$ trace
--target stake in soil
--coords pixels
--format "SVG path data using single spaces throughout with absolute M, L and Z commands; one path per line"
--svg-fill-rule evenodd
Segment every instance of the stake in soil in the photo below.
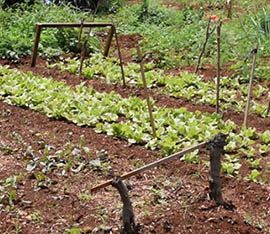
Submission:
M 266 118 L 269 114 L 270 110 L 270 98 L 269 98 L 267 107 L 266 112 Z
M 223 200 L 222 193 L 220 176 L 221 166 L 221 156 L 223 155 L 224 151 L 224 147 L 226 144 L 226 135 L 220 133 L 215 136 L 209 143 L 208 148 L 210 151 L 210 165 L 209 180 L 210 194 L 210 198 L 214 200 L 219 207 L 221 205 L 228 209 L 233 209 L 234 207 L 233 205 L 228 203 Z
M 147 87 L 147 84 L 144 71 L 144 65 L 142 56 L 141 51 L 139 46 L 138 44 L 137 49 L 138 59 L 140 63 L 140 70 L 143 83 L 145 93 L 146 97 L 146 98 L 148 109 L 150 119 L 150 123 L 152 128 L 153 137 L 155 138 L 157 137 L 156 132 L 155 123 L 154 121 L 153 110 L 150 99 L 149 94 Z
M 219 113 L 220 109 L 219 105 L 220 89 L 220 80 L 221 62 L 221 31 L 222 21 L 219 21 L 217 27 L 217 75 L 216 92 L 216 112 Z
M 226 0 L 226 1 L 225 5 L 226 3 L 227 17 L 230 19 L 232 19 L 232 8 L 233 0 Z
M 89 28 L 89 31 L 85 33 L 83 40 L 83 42 L 81 44 L 81 54 L 80 59 L 79 76 L 83 75 L 82 74 L 83 65 L 86 55 L 87 57 L 87 45 L 91 32 L 91 28 Z M 82 30 L 80 33 L 80 36 L 83 34 L 83 21 L 81 23 L 82 25 L 80 29 Z M 81 41 L 81 37 L 80 37 L 80 41 Z
M 121 71 L 123 86 L 124 87 L 126 87 L 125 75 L 124 72 L 123 63 L 122 56 L 121 52 L 120 47 L 118 36 L 118 34 L 116 29 L 114 26 L 114 31 L 115 37 L 117 48 L 119 60 Z M 114 22 L 113 23 L 114 25 Z
M 246 127 L 247 127 L 248 114 L 249 112 L 250 103 L 252 95 L 252 89 L 253 81 L 256 65 L 256 60 L 258 48 L 258 43 L 255 48 L 255 49 L 252 50 L 251 53 L 253 55 L 253 59 L 252 64 L 250 77 L 248 91 L 247 101 L 244 115 L 244 119 L 243 126 Z
M 132 204 L 129 197 L 128 192 L 127 186 L 126 185 L 119 176 L 118 178 L 115 178 L 112 182 L 112 186 L 115 187 L 118 191 L 120 195 L 123 205 L 122 217 L 123 223 L 123 233 L 126 234 L 135 234 L 137 233 L 137 229 L 135 220 L 135 216 L 133 211 Z

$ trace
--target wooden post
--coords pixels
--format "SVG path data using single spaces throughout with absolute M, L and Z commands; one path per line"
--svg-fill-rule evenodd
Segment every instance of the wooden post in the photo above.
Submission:
M 146 97 L 146 98 L 148 109 L 150 120 L 150 124 L 152 128 L 153 136 L 155 138 L 157 137 L 156 132 L 156 130 L 154 120 L 152 106 L 150 101 L 149 92 L 148 94 L 147 84 L 144 71 L 144 65 L 142 56 L 141 51 L 139 45 L 137 45 L 137 49 L 138 59 L 140 63 L 140 67 L 141 75 L 143 83 L 145 93 Z
M 36 24 L 36 29 L 34 45 L 32 53 L 31 66 L 31 67 L 35 67 L 36 63 L 37 53 L 38 53 L 38 49 L 40 38 L 42 27 L 40 24 Z
M 79 46 L 81 46 L 81 39 L 83 31 L 83 27 L 84 19 L 81 20 L 81 25 L 79 29 L 78 38 Z
M 114 30 L 116 42 L 118 53 L 119 58 L 120 62 L 120 65 L 122 77 L 123 87 L 125 87 L 126 86 L 125 77 L 123 65 L 122 58 L 121 49 L 120 51 L 120 46 L 118 38 L 118 34 L 115 27 L 114 26 Z
M 83 66 L 85 58 L 87 55 L 87 47 L 88 41 L 91 33 L 91 29 L 93 28 L 90 27 L 88 32 L 84 34 L 83 43 L 81 45 L 81 54 L 80 59 L 79 76 L 83 75 L 82 74 Z M 81 28 L 83 31 L 84 24 L 82 20 L 81 24 Z
M 267 107 L 266 112 L 266 118 L 269 114 L 270 110 L 270 98 L 269 98 Z
M 80 34 L 80 40 L 79 42 L 81 46 L 80 61 L 79 72 L 79 76 L 81 76 L 83 67 L 83 63 L 86 55 L 87 45 L 88 37 L 84 37 L 86 36 L 84 35 L 83 34 L 83 23 L 85 21 L 81 21 Z M 82 34 L 83 36 L 83 41 L 81 44 L 81 40 Z M 89 31 L 91 29 L 90 27 Z
M 115 29 L 114 25 L 112 25 L 109 31 L 108 39 L 107 40 L 104 51 L 104 56 L 107 57 L 109 53 L 109 51 L 111 44 L 113 36 Z
M 132 204 L 129 197 L 127 187 L 120 177 L 116 178 L 112 181 L 112 186 L 116 188 L 118 191 L 120 195 L 123 205 L 122 217 L 123 223 L 123 233 L 126 234 L 135 234 L 137 233 L 137 229 L 135 221 L 135 216 L 133 211 Z
M 224 147 L 226 144 L 226 135 L 224 134 L 218 133 L 209 143 L 208 148 L 210 151 L 210 165 L 209 180 L 210 194 L 210 198 L 214 200 L 215 201 L 217 205 L 221 205 L 225 207 L 225 208 L 229 208 L 232 209 L 234 205 L 228 203 L 223 200 L 222 193 L 220 176 L 221 166 L 221 156 L 223 155 L 224 151 Z
M 222 21 L 219 21 L 217 27 L 217 75 L 216 92 L 216 112 L 219 113 L 220 109 L 219 105 L 220 89 L 220 80 L 221 62 L 221 31 Z
M 245 110 L 243 126 L 246 127 L 247 127 L 247 122 L 249 110 L 251 97 L 252 95 L 252 89 L 253 81 L 256 65 L 256 60 L 258 48 L 258 44 L 257 44 L 255 49 L 252 50 L 251 53 L 253 56 L 252 66 L 250 76 L 248 91 L 247 101 Z

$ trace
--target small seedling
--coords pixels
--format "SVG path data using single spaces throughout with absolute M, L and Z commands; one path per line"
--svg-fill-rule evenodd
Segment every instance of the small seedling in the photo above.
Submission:
M 249 174 L 247 178 L 249 178 L 247 179 L 253 182 L 257 182 L 256 183 L 262 182 L 260 178 L 261 174 L 261 172 L 256 169 L 253 169 L 250 174 Z

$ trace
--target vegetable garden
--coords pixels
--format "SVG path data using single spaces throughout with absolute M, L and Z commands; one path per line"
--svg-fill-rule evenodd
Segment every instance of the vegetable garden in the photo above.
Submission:
M 265 1 L 224 1 L 146 0 L 142 1 L 108 1 L 108 8 L 104 0 L 93 12 L 89 9 L 84 11 L 68 4 L 37 3 L 30 5 L 24 3 L 0 10 L 0 134 L 0 233 L 123 233 L 270 233 L 270 97 L 269 93 L 270 67 L 270 9 Z M 35 34 L 35 25 L 76 24 L 75 28 L 48 28 L 41 33 L 36 64 L 32 63 Z M 86 24 L 114 26 L 110 29 L 97 27 L 88 28 Z M 134 229 L 125 226 L 128 218 Z M 109 53 L 104 57 L 104 49 Z M 222 135 L 222 143 L 217 140 Z

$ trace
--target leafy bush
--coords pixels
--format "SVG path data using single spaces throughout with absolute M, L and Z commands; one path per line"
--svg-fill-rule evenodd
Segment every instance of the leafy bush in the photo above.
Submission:
M 158 25 L 162 24 L 160 25 L 166 24 L 167 19 L 169 19 L 170 18 L 168 13 L 170 12 L 168 11 L 167 11 L 163 8 L 158 7 L 150 5 L 148 0 L 144 0 L 142 4 L 137 13 L 138 17 L 138 21 L 141 22 Z
M 52 5 L 36 4 L 32 6 L 21 5 L 21 7 L 14 9 L 8 9 L 4 11 L 0 11 L 0 35 L 1 39 L 0 44 L 0 57 L 10 59 L 17 60 L 22 56 L 30 54 L 32 49 L 35 30 L 35 24 L 39 22 L 67 22 L 77 22 L 84 18 L 87 18 L 86 13 L 79 12 L 68 6 L 60 6 Z M 78 41 L 78 30 L 72 29 L 45 29 L 42 33 L 39 50 L 42 54 L 51 55 L 60 54 L 66 51 L 79 52 Z M 97 44 L 95 41 L 95 47 Z
M 151 58 L 155 58 L 158 67 L 168 67 L 181 64 L 190 65 L 199 52 L 199 49 L 205 34 L 204 29 L 207 23 L 207 21 L 203 19 L 203 14 L 202 10 L 188 8 L 180 11 L 179 10 L 169 9 L 159 4 L 155 1 L 148 1 L 147 5 L 144 4 L 127 6 L 119 10 L 115 16 L 114 16 L 117 22 L 118 30 L 126 34 L 138 34 L 142 35 L 144 39 L 142 45 L 142 49 L 148 53 Z

